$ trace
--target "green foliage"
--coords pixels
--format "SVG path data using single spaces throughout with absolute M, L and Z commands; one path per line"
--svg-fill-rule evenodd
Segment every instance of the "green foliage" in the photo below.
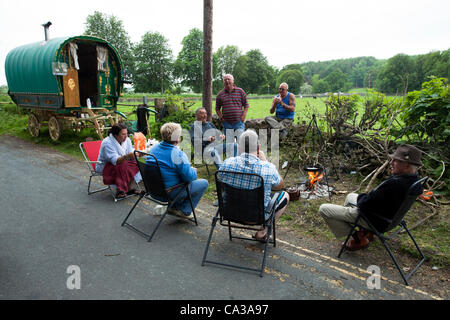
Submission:
M 346 130 L 346 123 L 354 123 L 358 114 L 357 112 L 358 108 L 359 96 L 357 95 L 348 96 L 343 96 L 330 94 L 328 100 L 325 102 L 328 108 L 327 120 L 328 124 L 333 131 L 336 137 L 339 138 L 340 136 L 347 135 Z
M 319 75 L 315 75 L 312 80 L 312 91 L 315 93 L 323 93 L 331 91 L 328 83 L 323 79 L 319 79 Z
M 2 95 L 7 94 L 8 90 L 8 86 L 4 85 L 0 86 L 0 94 Z
M 190 86 L 194 92 L 198 93 L 202 91 L 202 80 L 203 58 L 203 32 L 196 28 L 190 30 L 189 34 L 183 38 L 182 43 L 183 46 L 175 62 L 174 69 L 175 76 L 181 79 L 183 85 Z
M 217 67 L 215 79 L 222 81 L 224 74 L 234 74 L 236 62 L 242 54 L 241 50 L 236 46 L 229 45 L 224 47 L 224 46 L 220 47 L 214 55 L 216 56 L 216 60 L 215 60 Z
M 313 92 L 313 88 L 310 84 L 304 83 L 300 88 L 300 93 L 303 94 L 312 94 Z
M 405 110 L 402 117 L 407 127 L 406 133 L 417 136 L 421 140 L 426 140 L 430 143 L 441 145 L 447 145 L 450 141 L 450 88 L 448 84 L 448 79 L 444 78 L 435 78 L 430 81 L 423 83 L 422 90 L 409 93 L 405 100 L 404 106 Z
M 169 115 L 165 117 L 160 121 L 151 124 L 151 136 L 156 139 L 160 140 L 161 138 L 160 129 L 164 123 L 172 122 L 180 124 L 182 128 L 188 130 L 195 120 L 195 113 L 188 108 L 184 107 L 184 102 L 181 96 L 175 95 L 168 90 L 165 95 L 165 105 L 168 109 Z
M 273 89 L 276 85 L 275 83 L 276 73 L 273 67 L 269 65 L 266 57 L 257 48 L 246 53 L 245 56 L 241 56 L 237 61 L 237 65 L 235 67 L 235 72 L 234 76 L 236 84 L 238 84 L 248 93 L 267 93 L 268 84 Z M 238 67 L 245 68 L 238 71 Z
M 332 92 L 345 91 L 346 88 L 347 76 L 338 68 L 334 70 L 324 79 L 327 82 L 329 87 Z
M 99 37 L 106 40 L 114 46 L 118 51 L 122 59 L 124 66 L 129 72 L 133 73 L 134 69 L 134 58 L 132 52 L 132 44 L 130 38 L 123 25 L 123 22 L 114 15 L 108 15 L 94 10 L 94 14 L 88 16 L 85 23 L 86 27 L 84 34 Z
M 373 128 L 379 129 L 380 128 L 386 128 L 390 123 L 392 114 L 398 111 L 401 107 L 401 101 L 397 99 L 389 99 L 383 94 L 372 89 L 367 89 L 366 95 L 364 99 L 364 111 L 359 121 L 358 127 L 364 130 L 369 130 Z
M 133 79 L 135 90 L 138 92 L 164 92 L 164 89 L 170 87 L 173 67 L 173 60 L 172 51 L 169 46 L 168 40 L 161 34 L 157 32 L 147 32 L 142 38 L 141 42 L 135 47 L 134 52 L 136 62 L 135 71 L 133 75 Z
M 424 165 L 424 169 L 429 176 L 434 179 L 440 179 L 441 183 L 435 186 L 442 194 L 450 194 L 450 171 L 444 167 L 444 163 L 448 163 L 450 156 L 450 151 L 448 147 L 450 143 L 450 89 L 447 78 L 432 78 L 432 80 L 422 83 L 422 90 L 409 93 L 404 102 L 404 111 L 402 115 L 402 119 L 405 123 L 405 134 L 409 136 L 413 143 L 420 145 L 423 150 L 427 150 L 428 156 L 423 159 Z
M 189 130 L 191 126 L 195 120 L 195 115 L 191 110 L 182 109 L 177 112 L 170 114 L 166 117 L 159 121 L 152 124 L 151 129 L 151 136 L 156 139 L 161 140 L 160 130 L 163 124 L 171 122 L 175 123 L 179 123 L 183 129 Z
M 277 78 L 277 84 L 283 83 L 283 82 L 287 83 L 289 87 L 289 91 L 297 95 L 300 91 L 300 87 L 303 85 L 304 81 L 304 77 L 302 71 L 298 69 L 285 69 L 287 70 L 282 70 Z
M 417 80 L 415 59 L 410 56 L 403 54 L 399 54 L 387 60 L 386 65 L 380 73 L 378 78 L 377 89 L 383 92 L 398 94 L 404 94 L 408 92 L 408 88 L 417 88 Z

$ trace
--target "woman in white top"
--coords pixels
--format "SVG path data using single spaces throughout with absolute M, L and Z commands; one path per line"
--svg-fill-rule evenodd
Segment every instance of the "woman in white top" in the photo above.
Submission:
M 141 179 L 138 166 L 134 158 L 133 152 L 134 150 L 132 146 L 131 141 L 128 137 L 127 128 L 123 123 L 113 124 L 108 136 L 103 140 L 100 148 L 98 161 L 102 162 L 96 166 L 96 171 L 102 174 L 104 184 L 109 185 L 113 184 L 117 186 L 117 198 L 123 198 L 130 194 L 139 193 L 136 189 L 131 188 L 134 179 L 138 183 Z

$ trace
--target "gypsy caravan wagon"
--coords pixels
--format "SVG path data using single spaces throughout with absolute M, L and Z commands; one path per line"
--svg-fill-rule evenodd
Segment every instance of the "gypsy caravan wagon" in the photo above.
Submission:
M 10 96 L 19 108 L 27 110 L 29 114 L 28 123 L 28 130 L 32 136 L 37 137 L 43 124 L 47 124 L 51 140 L 56 141 L 60 138 L 62 129 L 80 130 L 84 128 L 95 128 L 99 138 L 103 140 L 103 133 L 119 120 L 120 112 L 117 112 L 117 102 L 121 94 L 123 87 L 122 75 L 123 67 L 121 59 L 116 49 L 105 40 L 90 36 L 79 36 L 48 39 L 46 31 L 46 40 L 18 47 L 8 53 L 5 63 L 5 70 Z

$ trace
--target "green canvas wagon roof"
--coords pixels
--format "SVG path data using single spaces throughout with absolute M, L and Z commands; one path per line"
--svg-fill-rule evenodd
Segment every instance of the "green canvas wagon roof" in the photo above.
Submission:
M 6 58 L 5 65 L 5 71 L 10 93 L 25 93 L 48 94 L 58 94 L 62 92 L 61 85 L 57 78 L 53 73 L 52 66 L 52 62 L 60 61 L 60 57 L 63 47 L 68 43 L 74 40 L 92 41 L 96 43 L 103 43 L 112 49 L 120 65 L 120 69 L 123 69 L 120 57 L 116 49 L 105 40 L 96 37 L 88 36 L 75 36 L 73 37 L 67 37 L 50 39 L 46 42 L 42 41 L 18 47 L 9 52 Z

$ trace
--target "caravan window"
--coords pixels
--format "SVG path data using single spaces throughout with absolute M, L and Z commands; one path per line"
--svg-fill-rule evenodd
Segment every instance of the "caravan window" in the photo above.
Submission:
M 63 62 L 52 62 L 52 69 L 53 75 L 60 75 L 64 76 L 67 75 L 67 71 L 68 67 L 67 63 Z

